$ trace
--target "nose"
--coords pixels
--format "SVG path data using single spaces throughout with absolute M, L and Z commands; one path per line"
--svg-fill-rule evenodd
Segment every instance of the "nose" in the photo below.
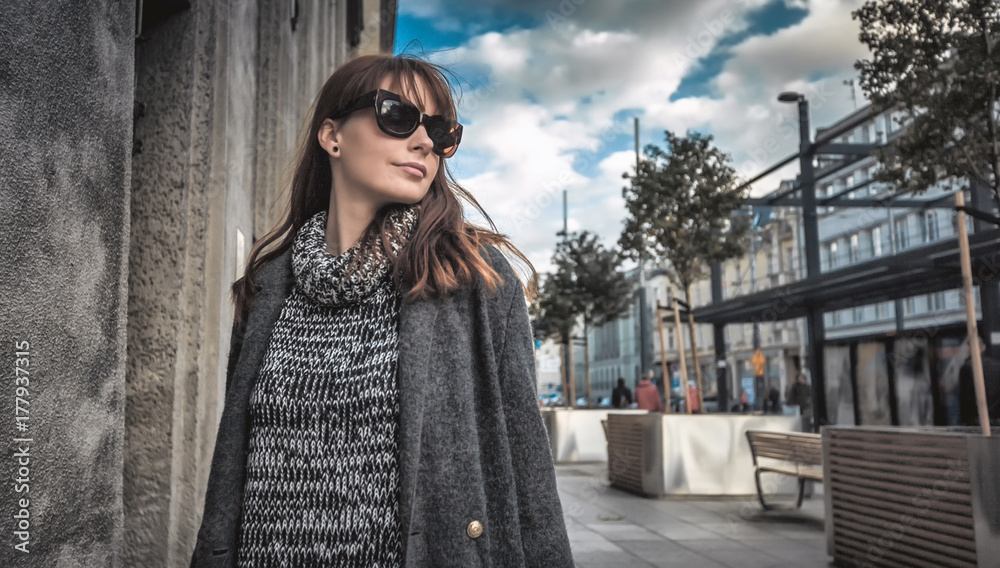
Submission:
M 428 133 L 424 124 L 420 124 L 416 130 L 411 135 L 408 140 L 408 145 L 411 151 L 416 151 L 426 154 L 431 152 L 433 148 L 433 142 Z

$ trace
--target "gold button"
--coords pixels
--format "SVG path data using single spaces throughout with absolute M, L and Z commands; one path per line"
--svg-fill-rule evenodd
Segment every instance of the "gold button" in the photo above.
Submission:
M 482 533 L 483 529 L 482 524 L 478 521 L 472 521 L 467 528 L 467 534 L 472 538 L 478 538 Z

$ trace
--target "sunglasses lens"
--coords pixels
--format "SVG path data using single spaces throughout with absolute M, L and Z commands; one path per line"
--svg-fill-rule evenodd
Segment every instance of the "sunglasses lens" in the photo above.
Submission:
M 383 100 L 380 105 L 378 115 L 381 126 L 391 134 L 400 135 L 408 135 L 414 131 L 419 121 L 420 114 L 417 108 L 411 105 L 395 100 Z
M 433 151 L 440 156 L 447 158 L 452 156 L 455 152 L 461 139 L 462 126 L 459 124 L 440 117 L 430 117 L 424 121 L 428 134 L 434 144 Z

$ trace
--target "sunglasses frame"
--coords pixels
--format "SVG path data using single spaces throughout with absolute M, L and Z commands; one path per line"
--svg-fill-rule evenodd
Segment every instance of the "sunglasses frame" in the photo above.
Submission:
M 378 89 L 368 92 L 351 101 L 345 109 L 330 116 L 331 119 L 341 118 L 359 110 L 374 107 L 376 122 L 381 132 L 393 137 L 404 139 L 412 135 L 423 124 L 433 143 L 432 151 L 437 155 L 447 159 L 456 152 L 461 141 L 463 126 L 458 122 L 441 115 L 428 115 L 422 112 L 414 105 L 404 100 L 399 94 L 383 89 Z M 380 108 L 385 101 L 395 101 L 403 105 L 408 106 L 418 113 L 418 120 L 407 132 L 395 132 L 389 129 L 385 124 Z M 451 131 L 444 134 L 455 136 L 454 142 L 450 145 L 451 151 L 447 152 L 439 147 L 446 142 L 433 139 L 440 130 L 435 127 L 435 123 L 443 123 L 451 127 Z

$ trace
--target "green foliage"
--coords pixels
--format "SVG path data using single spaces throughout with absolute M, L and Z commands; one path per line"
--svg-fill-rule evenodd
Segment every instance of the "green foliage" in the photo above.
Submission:
M 531 307 L 530 311 L 535 331 L 538 337 L 542 339 L 552 339 L 564 344 L 570 341 L 577 316 L 569 295 L 561 292 L 571 288 L 572 284 L 566 271 L 546 274 L 535 303 Z
M 543 337 L 556 339 L 564 343 L 568 341 L 577 318 L 582 318 L 585 328 L 603 323 L 625 314 L 631 306 L 633 295 L 632 287 L 620 269 L 622 259 L 617 251 L 605 249 L 598 241 L 596 235 L 584 231 L 557 246 L 553 259 L 557 272 L 546 275 L 534 314 L 536 331 Z
M 735 172 L 729 164 L 730 157 L 711 144 L 712 136 L 691 132 L 682 138 L 666 130 L 665 135 L 667 152 L 653 144 L 645 147 L 646 159 L 641 160 L 638 176 L 622 175 L 632 183 L 623 189 L 628 214 L 619 245 L 630 258 L 638 259 L 640 254 L 669 261 L 670 279 L 686 292 L 692 283 L 706 276 L 711 265 L 742 254 L 746 248 L 749 223 L 748 217 L 732 215 L 741 205 L 745 196 L 738 188 Z
M 894 145 L 877 153 L 885 169 L 876 178 L 919 193 L 941 180 L 969 178 L 995 190 L 1000 200 L 1000 165 L 997 154 L 997 122 L 1000 115 L 997 86 L 1000 81 L 1000 3 L 996 0 L 871 0 L 851 15 L 861 23 L 860 39 L 872 51 L 872 59 L 859 61 L 854 65 L 860 72 L 860 84 L 877 112 L 899 108 L 908 127 Z

